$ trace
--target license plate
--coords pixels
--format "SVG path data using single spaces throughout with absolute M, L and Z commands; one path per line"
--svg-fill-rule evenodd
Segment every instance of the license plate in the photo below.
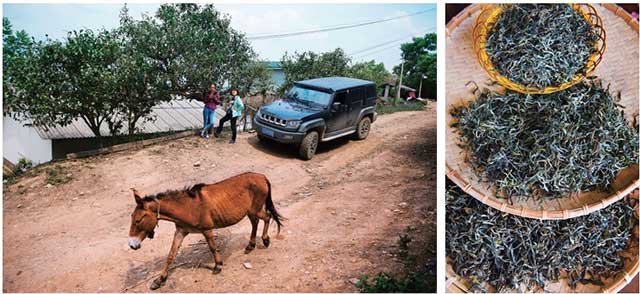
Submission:
M 262 128 L 262 134 L 272 137 L 274 137 L 274 130 L 267 128 Z

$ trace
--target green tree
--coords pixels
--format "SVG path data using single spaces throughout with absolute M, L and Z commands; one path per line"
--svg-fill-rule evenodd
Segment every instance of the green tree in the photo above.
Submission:
M 381 85 L 390 77 L 390 73 L 386 70 L 383 63 L 377 63 L 373 60 L 366 62 L 359 62 L 352 65 L 347 72 L 347 76 L 349 77 L 372 81 L 376 83 L 377 87 Z
M 437 77 L 437 72 L 436 68 L 437 62 L 437 56 L 435 51 L 437 47 L 436 33 L 429 33 L 422 37 L 413 38 L 413 42 L 401 44 L 402 56 L 404 63 L 404 69 L 403 84 L 418 90 L 423 74 L 428 77 L 423 80 L 422 89 L 422 96 L 436 99 L 437 91 L 436 85 Z M 401 65 L 396 65 L 393 70 L 396 75 L 400 74 Z
M 66 102 L 66 106 L 62 109 L 73 117 L 78 117 L 84 121 L 98 139 L 101 139 L 100 129 L 103 123 L 107 123 L 113 133 L 113 126 L 117 124 L 119 119 L 117 116 L 119 107 L 115 91 L 118 80 L 116 69 L 117 59 L 124 53 L 115 32 L 103 30 L 96 32 L 89 30 L 80 30 L 69 32 L 63 51 L 63 68 L 66 74 L 66 81 L 62 82 L 66 86 L 61 96 L 54 98 Z
M 242 79 L 243 69 L 248 66 L 255 55 L 249 43 L 243 34 L 231 28 L 229 17 L 216 10 L 213 5 L 181 4 L 163 4 L 154 16 L 145 16 L 139 21 L 134 21 L 125 13 L 121 14 L 121 22 L 130 22 L 136 24 L 130 32 L 136 38 L 130 38 L 133 48 L 157 63 L 160 70 L 167 80 L 173 94 L 185 97 L 201 99 L 211 83 L 221 86 L 226 81 L 231 83 Z
M 241 95 L 248 96 L 261 95 L 264 97 L 269 91 L 273 90 L 274 85 L 271 80 L 271 75 L 265 63 L 260 61 L 253 61 L 247 66 L 241 69 L 241 73 L 235 80 L 231 81 L 231 85 L 239 85 L 233 87 L 236 87 Z
M 118 106 L 113 103 L 113 87 L 116 82 L 114 72 L 116 59 L 120 54 L 119 46 L 112 32 L 102 30 L 96 34 L 90 30 L 81 30 L 68 33 L 65 43 L 48 39 L 42 42 L 33 42 L 22 50 L 16 50 L 12 47 L 9 52 L 10 56 L 2 66 L 7 69 L 3 82 L 6 90 L 4 99 L 10 105 L 7 109 L 14 118 L 36 125 L 44 126 L 55 125 L 67 125 L 77 118 L 82 119 L 97 137 L 101 138 L 100 129 L 103 123 L 113 121 Z M 9 29 L 8 21 L 5 21 L 5 28 Z
M 23 82 L 35 64 L 31 64 L 33 60 L 35 42 L 28 35 L 25 31 L 20 31 L 14 32 L 10 21 L 5 17 L 3 17 L 3 110 L 3 114 L 8 115 L 15 116 L 19 115 L 21 107 L 19 99 L 20 90 L 23 86 Z
M 349 68 L 350 58 L 346 55 L 342 49 L 338 48 L 333 51 L 318 54 L 311 51 L 290 55 L 286 52 L 281 61 L 283 71 L 285 75 L 285 80 L 278 92 L 282 93 L 285 91 L 296 81 L 314 78 L 333 76 L 345 76 L 348 72 Z
M 163 102 L 171 100 L 171 89 L 167 78 L 160 68 L 160 63 L 155 60 L 144 55 L 141 50 L 135 47 L 133 40 L 138 38 L 141 31 L 139 27 L 140 23 L 133 22 L 129 16 L 126 6 L 121 12 L 121 25 L 117 30 L 122 51 L 127 53 L 121 55 L 116 62 L 116 77 L 117 81 L 114 93 L 114 98 L 121 118 L 112 128 L 116 130 L 126 123 L 127 134 L 132 135 L 136 132 L 136 124 L 142 120 L 152 120 L 151 114 L 153 107 Z

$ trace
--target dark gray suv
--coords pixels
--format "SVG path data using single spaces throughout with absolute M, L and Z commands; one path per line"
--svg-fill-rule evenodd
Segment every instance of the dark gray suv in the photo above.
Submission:
M 299 153 L 300 157 L 307 160 L 312 158 L 316 151 L 318 143 L 349 135 L 358 140 L 366 139 L 372 124 L 376 119 L 377 115 L 375 111 L 376 97 L 376 88 L 374 83 L 369 81 L 342 77 L 328 77 L 295 82 L 282 98 L 261 107 L 254 118 L 254 126 L 260 140 L 274 140 L 282 143 L 299 145 Z

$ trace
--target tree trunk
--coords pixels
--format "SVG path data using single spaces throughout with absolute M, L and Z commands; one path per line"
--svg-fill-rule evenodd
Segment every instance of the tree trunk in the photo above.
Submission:
M 90 128 L 94 135 L 97 139 L 99 144 L 99 148 L 103 147 L 102 137 L 100 133 L 100 128 L 101 122 L 91 117 L 82 116 L 81 118 L 82 118 L 86 125 Z

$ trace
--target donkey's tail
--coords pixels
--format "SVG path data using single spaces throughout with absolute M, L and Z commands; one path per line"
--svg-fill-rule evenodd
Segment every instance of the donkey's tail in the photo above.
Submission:
M 266 200 L 266 204 L 265 202 L 266 209 L 271 215 L 271 216 L 275 221 L 277 225 L 278 233 L 279 234 L 280 234 L 280 230 L 283 225 L 282 226 L 282 221 L 287 220 L 282 215 L 278 213 L 276 209 L 272 200 L 271 194 L 272 188 L 271 190 L 271 185 L 268 179 L 265 179 L 267 183 L 268 187 L 268 194 Z

